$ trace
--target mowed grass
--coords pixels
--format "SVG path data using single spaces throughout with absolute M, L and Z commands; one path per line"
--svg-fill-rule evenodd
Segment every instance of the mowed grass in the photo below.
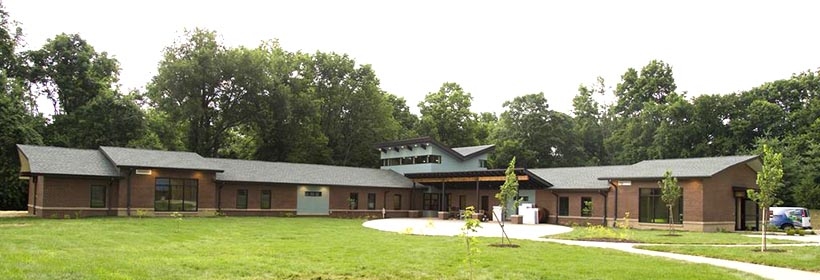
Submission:
M 464 241 L 456 237 L 417 236 L 383 232 L 362 227 L 362 220 L 319 218 L 299 218 L 228 217 L 224 218 L 185 218 L 181 220 L 170 218 L 99 218 L 60 220 L 28 218 L 0 218 L 0 279 L 468 279 Z M 533 241 L 515 241 L 521 248 L 496 248 L 487 245 L 498 242 L 498 238 L 482 239 L 474 271 L 474 279 L 642 279 L 653 278 L 678 279 L 756 279 L 753 275 L 702 264 L 694 264 L 603 249 L 588 248 Z
M 626 239 L 623 241 L 629 241 L 641 243 L 658 244 L 708 244 L 731 245 L 758 244 L 762 241 L 760 237 L 751 237 L 743 235 L 749 233 L 715 232 L 704 232 L 674 231 L 674 236 L 669 236 L 669 230 L 648 230 L 602 228 L 592 226 L 594 227 L 575 227 L 573 231 L 559 235 L 547 236 L 551 238 L 577 240 L 618 239 Z M 797 241 L 768 239 L 769 244 L 785 244 L 802 243 Z
M 820 272 L 820 247 L 816 246 L 790 246 L 768 247 L 769 251 L 760 252 L 760 246 L 726 247 L 704 246 L 680 246 L 658 245 L 645 246 L 644 245 L 635 247 L 651 250 L 702 256 L 746 262 L 781 267 L 791 268 L 809 271 Z

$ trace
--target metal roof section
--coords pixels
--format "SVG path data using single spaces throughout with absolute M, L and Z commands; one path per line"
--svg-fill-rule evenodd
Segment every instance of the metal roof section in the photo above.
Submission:
M 22 145 L 17 144 L 21 165 L 21 173 L 26 174 L 61 175 L 82 176 L 119 177 L 120 175 L 117 168 L 109 162 L 105 156 L 98 150 L 80 149 L 57 147 L 44 146 Z
M 216 181 L 267 183 L 340 186 L 382 187 L 393 188 L 412 188 L 413 184 L 411 180 L 392 170 L 310 164 L 227 159 L 208 158 L 208 160 L 224 169 L 224 173 L 217 173 Z
M 426 148 L 426 146 L 433 145 L 438 147 L 454 157 L 462 161 L 494 150 L 495 145 L 485 145 L 451 148 L 426 135 L 425 137 L 422 137 L 379 143 L 373 146 L 382 152 L 390 149 L 394 149 L 397 151 L 403 146 L 411 148 L 418 146 L 422 148 Z
M 741 156 L 734 156 L 712 157 L 677 159 L 645 160 L 632 165 L 623 167 L 618 173 L 598 177 L 603 180 L 618 179 L 661 179 L 667 170 L 671 171 L 673 176 L 677 178 L 704 178 L 711 177 L 720 172 L 735 165 L 745 164 L 758 173 L 762 168 L 762 163 L 758 155 L 745 155 Z
M 100 151 L 115 165 L 119 167 L 137 167 L 154 168 L 173 169 L 198 170 L 222 172 L 222 168 L 198 154 L 191 152 L 167 151 L 139 149 L 115 147 L 105 147 L 100 147 Z

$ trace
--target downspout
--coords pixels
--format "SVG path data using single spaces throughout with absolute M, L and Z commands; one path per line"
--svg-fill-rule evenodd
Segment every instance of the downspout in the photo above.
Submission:
M 616 184 L 613 184 L 612 180 L 608 180 L 609 184 L 610 185 L 614 188 L 615 192 L 614 208 L 613 227 L 616 227 L 617 225 L 618 205 L 619 198 L 618 197 L 619 191 L 618 193 L 618 188 Z
M 555 220 L 555 224 L 559 224 L 559 220 L 560 202 L 560 197 L 554 191 L 550 191 L 555 197 L 556 198 L 556 202 L 555 216 L 556 216 Z
M 604 213 L 603 217 L 602 226 L 606 227 L 607 224 L 606 219 L 607 221 L 608 203 L 608 191 L 600 191 L 599 193 L 604 199 Z
M 128 168 L 126 168 L 127 172 L 128 172 L 127 179 L 127 199 L 126 204 L 127 212 L 127 216 L 131 217 L 131 177 L 132 169 Z

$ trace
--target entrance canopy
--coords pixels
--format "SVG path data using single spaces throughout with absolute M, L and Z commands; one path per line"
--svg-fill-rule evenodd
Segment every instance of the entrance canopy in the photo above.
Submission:
M 474 188 L 478 185 L 483 186 L 496 187 L 506 181 L 505 169 L 493 169 L 491 170 L 461 171 L 445 172 L 408 173 L 404 175 L 415 183 L 430 185 L 446 183 L 449 188 Z M 526 169 L 520 168 L 516 168 L 514 171 L 519 182 L 519 189 L 545 189 L 553 186 L 551 183 L 535 175 Z

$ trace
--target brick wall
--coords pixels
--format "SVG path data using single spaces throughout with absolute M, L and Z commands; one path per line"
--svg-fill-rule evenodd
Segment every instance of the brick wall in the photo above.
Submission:
M 131 215 L 135 215 L 137 210 L 143 210 L 153 214 L 155 198 L 156 182 L 156 178 L 187 179 L 194 179 L 198 180 L 197 201 L 198 212 L 203 213 L 212 213 L 216 207 L 216 193 L 215 172 L 162 169 L 151 169 L 151 175 L 137 175 L 131 169 Z M 123 168 L 123 179 L 120 181 L 116 191 L 117 204 L 119 205 L 119 215 L 127 215 L 126 208 L 127 210 L 128 184 L 127 169 Z

